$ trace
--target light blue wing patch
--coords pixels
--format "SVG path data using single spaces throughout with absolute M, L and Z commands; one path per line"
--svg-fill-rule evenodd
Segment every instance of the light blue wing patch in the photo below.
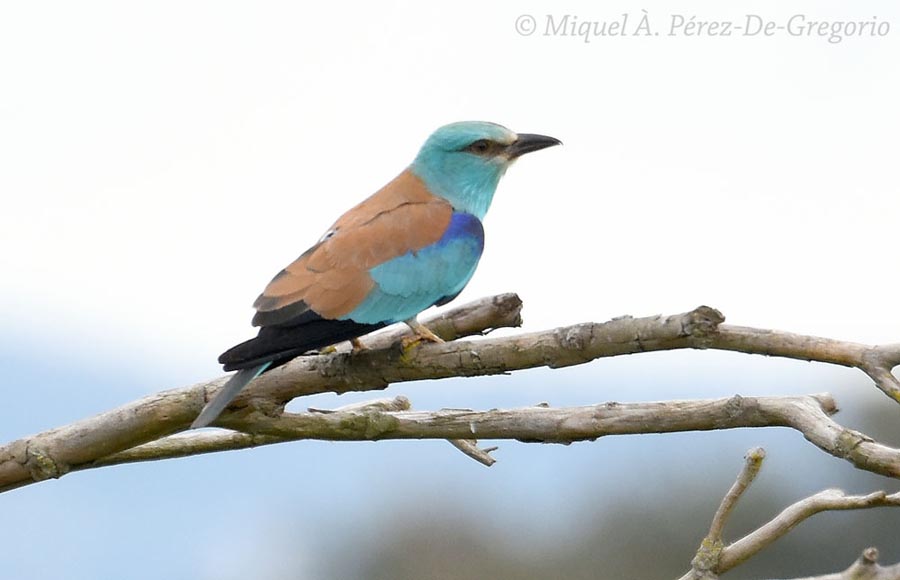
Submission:
M 481 223 L 476 217 L 466 213 L 458 212 L 453 214 L 451 221 L 444 235 L 435 243 L 416 252 L 411 252 L 374 267 L 369 271 L 376 285 L 366 299 L 356 308 L 343 318 L 362 323 L 399 322 L 410 318 L 446 297 L 458 294 L 466 285 L 474 273 L 483 250 L 484 235 Z

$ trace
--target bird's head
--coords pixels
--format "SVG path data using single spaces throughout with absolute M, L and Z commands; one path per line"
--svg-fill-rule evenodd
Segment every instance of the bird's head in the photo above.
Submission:
M 556 138 L 534 134 L 517 134 L 500 125 L 487 122 L 467 121 L 445 125 L 432 133 L 420 150 L 411 167 L 412 171 L 422 179 L 431 192 L 448 200 L 457 209 L 483 218 L 489 207 L 499 180 L 513 161 L 524 154 L 560 144 Z

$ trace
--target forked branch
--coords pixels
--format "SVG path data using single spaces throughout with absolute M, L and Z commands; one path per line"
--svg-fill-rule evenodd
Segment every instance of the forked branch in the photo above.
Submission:
M 809 517 L 824 511 L 849 510 L 879 507 L 900 507 L 900 492 L 890 495 L 880 491 L 861 496 L 847 495 L 839 489 L 828 489 L 794 503 L 764 525 L 731 544 L 726 544 L 723 539 L 722 532 L 735 505 L 753 481 L 761 467 L 766 454 L 760 447 L 749 450 L 745 458 L 745 463 L 735 482 L 722 501 L 714 517 L 709 533 L 702 543 L 692 562 L 692 570 L 679 580 L 713 580 L 755 555 L 782 537 Z M 884 568 L 877 564 L 877 550 L 869 547 L 860 559 L 844 572 L 809 578 L 803 580 L 900 580 L 900 564 Z

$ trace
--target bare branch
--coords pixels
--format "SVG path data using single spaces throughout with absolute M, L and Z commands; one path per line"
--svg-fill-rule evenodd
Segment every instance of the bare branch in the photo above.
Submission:
M 527 442 L 567 443 L 614 435 L 779 426 L 797 429 L 808 440 L 830 454 L 849 461 L 859 468 L 894 477 L 900 476 L 900 450 L 883 445 L 862 434 L 839 425 L 829 415 L 837 411 L 833 399 L 827 394 L 797 397 L 739 397 L 707 400 L 636 403 L 609 403 L 580 407 L 558 408 L 534 407 L 516 409 L 481 411 L 464 410 L 412 411 L 393 413 L 370 412 L 352 415 L 337 413 L 323 416 L 289 413 L 274 417 L 259 413 L 233 414 L 220 423 L 225 427 L 246 432 L 296 439 L 355 440 L 386 439 L 428 439 L 432 438 L 465 439 L 476 436 L 482 439 L 515 439 Z
M 874 346 L 819 337 L 801 335 L 787 332 L 726 325 L 721 325 L 709 344 L 708 348 L 718 349 L 828 363 L 848 367 L 856 367 L 872 377 L 879 389 L 895 401 L 900 403 L 900 385 L 891 373 L 891 369 L 900 363 L 900 344 Z
M 782 537 L 806 519 L 823 511 L 862 509 L 876 507 L 900 507 L 900 492 L 888 496 L 883 490 L 863 496 L 851 496 L 838 489 L 825 490 L 792 504 L 770 521 L 736 542 L 726 546 L 722 540 L 722 530 L 730 513 L 743 493 L 756 477 L 765 457 L 765 452 L 760 448 L 754 448 L 747 452 L 744 466 L 736 481 L 723 499 L 713 519 L 709 533 L 700 546 L 692 562 L 692 569 L 679 580 L 712 580 L 752 557 Z M 869 547 L 858 562 L 842 573 L 806 579 L 811 580 L 857 580 L 864 578 L 895 579 L 891 574 L 900 573 L 900 565 L 886 569 L 876 565 L 877 550 Z
M 838 489 L 828 489 L 799 501 L 788 507 L 772 520 L 748 535 L 728 546 L 722 551 L 718 568 L 719 573 L 726 572 L 754 555 L 783 536 L 807 518 L 823 511 L 850 510 L 887 506 L 900 508 L 900 493 L 889 495 L 882 491 L 875 492 L 864 496 L 851 496 Z
M 71 470 L 137 459 L 152 452 L 164 457 L 209 450 L 265 444 L 289 438 L 331 438 L 327 418 L 319 417 L 325 431 L 294 432 L 289 427 L 298 415 L 280 417 L 287 402 L 296 397 L 316 393 L 378 390 L 392 383 L 414 380 L 499 374 L 537 366 L 562 367 L 586 362 L 597 358 L 649 351 L 685 348 L 713 348 L 804 359 L 858 367 L 873 375 L 875 369 L 887 369 L 900 359 L 900 345 L 876 347 L 780 332 L 722 325 L 723 316 L 713 308 L 703 307 L 670 317 L 620 318 L 601 324 L 587 323 L 540 332 L 422 346 L 407 354 L 393 344 L 400 335 L 396 328 L 367 338 L 363 352 L 352 354 L 343 346 L 328 354 L 300 357 L 287 365 L 261 376 L 220 416 L 216 424 L 254 434 L 249 438 L 237 436 L 211 436 L 141 449 L 137 455 L 118 454 L 184 430 L 226 378 L 156 394 L 114 410 L 0 447 L 0 491 L 63 475 Z M 627 427 L 626 409 L 645 414 L 646 424 L 632 424 L 621 432 L 637 432 L 727 428 L 731 426 L 788 426 L 798 430 L 819 447 L 864 469 L 895 477 L 899 475 L 898 451 L 843 427 L 827 418 L 836 409 L 830 398 L 796 398 L 764 408 L 772 399 L 743 399 L 737 396 L 712 415 L 688 402 L 671 402 L 681 423 L 632 406 L 610 414 L 608 421 Z M 446 339 L 519 323 L 521 302 L 515 295 L 501 295 L 455 309 L 427 324 Z M 478 428 L 498 427 L 492 436 L 481 431 L 479 437 L 518 438 L 529 440 L 574 440 L 616 433 L 615 429 L 591 427 L 574 433 L 566 425 L 595 425 L 596 407 L 570 418 L 554 415 L 560 410 L 544 410 L 556 423 L 524 424 L 512 429 L 501 428 L 489 411 Z M 422 424 L 405 432 L 380 432 L 380 437 L 436 437 L 471 440 L 467 416 L 444 424 L 445 412 L 419 414 L 398 414 L 399 425 Z M 367 437 L 366 433 L 341 433 L 339 439 Z M 878 378 L 883 389 L 890 380 L 881 373 Z M 517 412 L 542 413 L 535 409 Z
M 256 434 L 250 434 L 231 431 L 180 433 L 109 455 L 82 465 L 70 466 L 70 471 L 130 463 L 178 458 L 207 453 L 244 449 L 259 446 L 292 441 L 288 438 Z
M 186 429 L 206 403 L 206 393 L 222 386 L 228 377 L 222 377 L 193 386 L 161 392 L 89 418 L 0 446 L 0 492 L 50 478 L 58 478 L 72 470 L 122 461 L 110 461 L 107 457 Z M 514 294 L 502 294 L 461 305 L 424 322 L 431 330 L 446 340 L 475 334 L 479 335 L 496 328 L 518 326 L 521 322 L 521 300 Z M 274 442 L 270 438 L 256 437 L 249 441 L 243 437 L 210 437 L 197 440 L 198 449 L 210 449 L 220 445 L 246 446 Z M 398 336 L 397 329 L 391 329 L 368 338 L 365 344 L 371 348 L 383 348 Z M 173 450 L 168 442 L 155 450 L 164 458 L 184 455 Z M 342 352 L 305 358 L 328 360 L 345 360 L 352 357 Z M 327 376 L 318 376 L 324 385 L 330 380 Z
M 702 306 L 690 312 L 666 317 L 658 316 L 642 318 L 622 317 L 603 323 L 587 323 L 509 337 L 428 345 L 405 354 L 393 349 L 371 349 L 351 358 L 303 357 L 277 371 L 264 375 L 234 403 L 233 407 L 256 406 L 275 414 L 283 403 L 296 397 L 316 393 L 385 388 L 388 384 L 410 380 L 500 374 L 516 370 L 544 366 L 556 368 L 586 363 L 599 358 L 651 351 L 687 348 L 726 350 L 820 362 L 858 368 L 874 378 L 878 371 L 877 386 L 900 403 L 900 389 L 892 389 L 891 365 L 900 359 L 900 345 L 874 346 L 770 330 L 724 325 L 724 317 L 715 309 Z
M 765 456 L 764 449 L 757 447 L 749 450 L 745 456 L 745 463 L 735 482 L 724 497 L 712 520 L 709 532 L 692 560 L 692 570 L 682 579 L 689 579 L 714 578 L 724 547 L 724 542 L 722 536 L 723 530 L 737 502 L 758 474 Z
M 342 440 L 405 439 L 469 439 L 476 436 L 482 439 L 517 439 L 522 441 L 566 443 L 614 435 L 775 426 L 794 428 L 826 452 L 854 463 L 858 467 L 888 475 L 900 473 L 900 451 L 882 445 L 837 424 L 827 414 L 835 411 L 834 402 L 828 394 L 797 397 L 736 397 L 708 400 L 637 403 L 608 403 L 590 406 L 565 408 L 533 407 L 519 409 L 480 411 L 458 410 L 392 412 L 376 405 L 363 406 L 357 409 L 285 414 L 275 418 L 257 413 L 232 418 L 226 426 L 246 432 L 199 432 L 172 436 L 70 468 L 83 469 L 128 462 L 170 458 L 306 439 Z
M 194 431 L 177 434 L 138 446 L 104 457 L 84 466 L 84 468 L 108 466 L 136 462 L 177 458 L 206 453 L 249 448 L 264 445 L 293 441 L 294 439 L 284 437 L 219 430 L 214 432 L 206 431 Z M 406 410 L 410 408 L 410 401 L 402 395 L 391 399 L 383 399 L 351 404 L 332 410 L 309 408 L 307 412 L 325 414 L 338 412 L 349 413 L 369 410 L 392 411 Z
M 744 465 L 735 482 L 726 494 L 713 518 L 707 538 L 714 542 L 721 542 L 724 527 L 739 499 L 758 474 L 765 456 L 765 450 L 759 446 L 747 452 Z
M 889 367 L 878 365 L 866 365 L 861 368 L 875 383 L 882 391 L 895 400 L 900 402 L 900 381 L 894 376 Z

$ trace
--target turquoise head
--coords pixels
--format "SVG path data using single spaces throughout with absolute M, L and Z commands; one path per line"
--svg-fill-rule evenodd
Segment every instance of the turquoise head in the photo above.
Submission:
M 511 163 L 523 154 L 561 144 L 557 139 L 537 134 L 517 134 L 500 125 L 487 122 L 467 121 L 446 125 L 436 130 L 425 142 L 411 166 L 411 170 L 422 179 L 431 192 L 448 200 L 456 210 L 469 213 L 482 220 L 490 205 L 498 183 Z

